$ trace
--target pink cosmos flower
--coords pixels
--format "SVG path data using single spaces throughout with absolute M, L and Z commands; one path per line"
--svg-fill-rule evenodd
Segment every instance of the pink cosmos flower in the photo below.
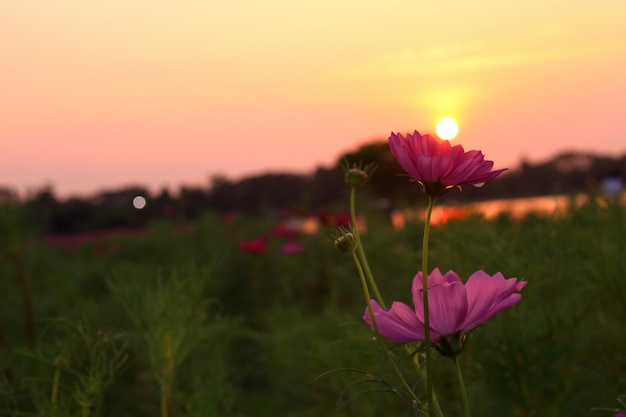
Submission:
M 428 195 L 435 196 L 442 194 L 447 190 L 454 187 L 464 185 L 481 184 L 496 177 L 506 169 L 491 171 L 494 161 L 485 161 L 482 152 L 475 150 L 465 152 L 461 145 L 451 146 L 449 141 L 438 139 L 428 134 L 422 135 L 416 131 L 412 134 L 407 134 L 406 139 L 400 134 L 392 133 L 389 139 L 390 150 L 400 165 L 413 179 L 421 184 Z
M 516 278 L 507 279 L 499 272 L 492 276 L 482 271 L 474 272 L 464 284 L 453 270 L 443 274 L 436 267 L 428 277 L 430 336 L 436 347 L 447 339 L 448 344 L 453 338 L 462 343 L 469 332 L 486 321 L 497 313 L 514 305 L 521 300 L 520 290 L 526 285 L 526 281 L 520 281 Z M 384 309 L 375 300 L 371 301 L 373 312 L 380 334 L 393 341 L 402 343 L 425 340 L 425 335 L 422 280 L 422 274 L 420 271 L 414 278 L 412 285 L 412 294 L 414 309 L 401 302 L 394 302 L 390 308 Z M 362 319 L 374 330 L 369 312 L 367 308 Z

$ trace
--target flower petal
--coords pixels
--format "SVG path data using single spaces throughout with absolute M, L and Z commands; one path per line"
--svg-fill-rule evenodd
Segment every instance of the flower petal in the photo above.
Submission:
M 443 336 L 450 336 L 455 334 L 461 330 L 459 326 L 462 324 L 467 312 L 468 303 L 465 288 L 461 282 L 448 282 L 441 284 L 435 285 L 429 289 L 429 311 L 430 317 L 431 339 L 435 341 Z
M 434 285 L 449 282 L 457 282 L 462 283 L 461 279 L 454 271 L 450 270 L 443 274 L 441 272 L 439 268 L 434 268 L 428 277 L 428 286 L 431 287 Z M 422 287 L 422 273 L 420 270 L 414 277 L 412 284 L 412 291 L 413 295 L 418 289 L 419 291 Z
M 401 343 L 424 340 L 424 324 L 418 320 L 414 311 L 406 304 L 399 302 L 394 302 L 390 309 L 383 309 L 375 300 L 371 300 L 372 309 L 380 334 L 385 337 L 393 341 Z M 374 331 L 369 310 L 366 307 L 363 317 L 363 319 L 370 327 Z
M 404 138 L 401 134 L 392 134 L 389 139 L 389 146 L 392 153 L 402 168 L 413 178 L 419 178 L 420 176 L 416 163 L 417 159 L 414 152 L 410 151 L 408 140 Z
M 499 312 L 514 305 L 521 300 L 520 290 L 526 285 L 526 281 L 519 281 L 515 278 L 505 279 L 503 275 L 499 272 L 492 276 L 482 271 L 476 271 L 469 278 L 465 285 L 468 301 L 468 308 L 467 315 L 462 325 L 462 330 L 468 331 L 478 326 Z

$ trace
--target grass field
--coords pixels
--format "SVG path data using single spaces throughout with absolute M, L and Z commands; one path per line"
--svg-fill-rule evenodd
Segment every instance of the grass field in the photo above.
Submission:
M 5 206 L 0 257 L 3 290 L 0 296 L 1 356 L 0 414 L 8 416 L 231 416 L 244 417 L 391 416 L 414 415 L 412 408 L 401 397 L 385 391 L 359 392 L 382 387 L 374 383 L 350 384 L 363 376 L 349 369 L 379 374 L 382 354 L 362 318 L 365 302 L 351 258 L 335 250 L 331 238 L 334 228 L 322 226 L 315 232 L 290 236 L 306 248 L 290 255 L 280 252 L 286 239 L 273 232 L 279 221 L 208 213 L 192 224 L 158 221 L 142 234 L 119 234 L 71 246 L 55 245 L 23 235 Z M 618 397 L 626 392 L 626 206 L 592 197 L 581 207 L 550 215 L 527 215 L 520 219 L 504 213 L 491 220 L 474 213 L 431 228 L 429 266 L 455 270 L 463 278 L 478 269 L 528 281 L 520 303 L 496 316 L 472 333 L 461 358 L 474 416 L 525 417 L 552 417 L 613 416 L 613 412 L 593 409 L 619 407 Z M 361 213 L 368 227 L 362 237 L 372 270 L 386 299 L 410 303 L 409 284 L 420 266 L 422 223 L 415 221 L 398 230 L 376 212 Z M 461 402 L 450 359 L 436 356 L 434 386 L 447 416 L 461 416 Z M 240 249 L 239 242 L 262 236 L 267 237 L 267 248 L 256 255 Z M 393 350 L 405 361 L 401 349 Z

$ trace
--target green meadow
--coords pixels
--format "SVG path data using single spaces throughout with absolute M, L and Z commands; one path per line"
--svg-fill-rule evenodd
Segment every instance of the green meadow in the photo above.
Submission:
M 333 227 L 321 225 L 316 231 L 298 234 L 294 239 L 306 245 L 304 251 L 287 256 L 279 251 L 285 240 L 272 232 L 279 221 L 275 216 L 253 217 L 208 212 L 192 223 L 161 220 L 150 224 L 145 233 L 112 235 L 75 246 L 52 245 L 31 234 L 19 218 L 19 208 L 1 207 L 0 271 L 2 279 L 0 319 L 0 416 L 221 416 L 228 417 L 415 416 L 412 406 L 393 391 L 383 354 L 361 318 L 366 305 L 352 257 L 334 249 Z M 612 416 L 620 395 L 626 394 L 626 206 L 592 194 L 585 204 L 550 214 L 528 214 L 520 218 L 504 212 L 492 220 L 475 213 L 431 227 L 429 267 L 455 271 L 464 279 L 477 269 L 527 280 L 520 302 L 473 331 L 460 358 L 474 416 L 523 417 L 553 417 Z M 385 299 L 410 303 L 410 282 L 420 267 L 423 224 L 417 219 L 396 230 L 385 215 L 369 210 L 360 212 L 366 226 L 362 238 L 371 268 Z M 451 360 L 436 355 L 434 386 L 446 416 L 462 415 L 461 400 Z M 264 253 L 254 254 L 240 249 L 239 241 L 266 235 L 268 245 Z M 406 350 L 396 346 L 392 350 L 413 379 Z

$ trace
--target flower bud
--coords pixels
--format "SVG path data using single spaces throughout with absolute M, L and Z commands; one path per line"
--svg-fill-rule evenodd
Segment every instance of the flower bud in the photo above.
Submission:
M 342 165 L 344 172 L 344 181 L 349 185 L 354 188 L 360 188 L 364 186 L 369 180 L 371 175 L 376 169 L 376 165 L 372 163 L 366 165 L 356 164 L 351 167 L 348 164 L 345 160 Z
M 369 175 L 364 171 L 360 169 L 356 168 L 351 168 L 346 171 L 344 178 L 345 182 L 352 187 L 360 188 L 366 184 L 369 179 Z
M 354 252 L 356 248 L 356 240 L 353 234 L 349 232 L 346 232 L 336 237 L 334 243 L 335 247 L 341 252 L 348 253 Z

